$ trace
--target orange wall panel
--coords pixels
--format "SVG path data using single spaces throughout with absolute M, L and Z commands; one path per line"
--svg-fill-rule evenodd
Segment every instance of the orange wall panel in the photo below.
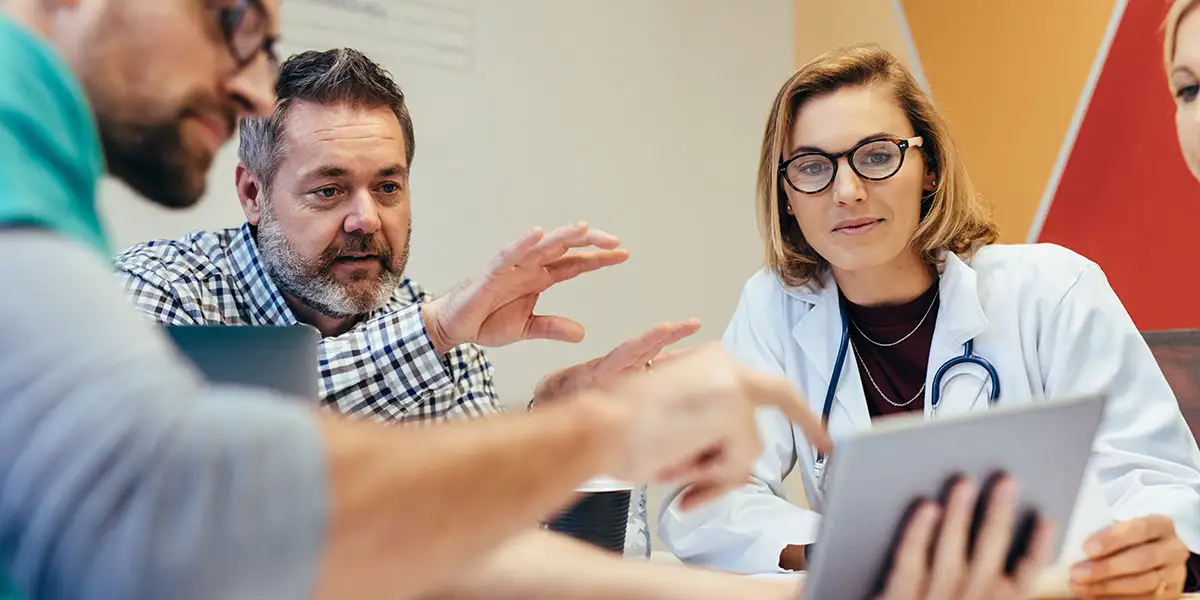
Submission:
M 911 67 L 913 63 L 909 44 L 894 0 L 796 0 L 794 5 L 795 31 L 795 63 L 797 67 L 804 64 L 821 53 L 840 47 L 865 42 L 875 43 L 894 54 L 902 61 Z
M 952 132 L 959 143 L 978 188 L 995 206 L 1003 242 L 1024 242 L 1045 189 L 1112 12 L 1116 0 L 956 0 L 901 0 L 919 57 L 936 103 L 951 122 Z

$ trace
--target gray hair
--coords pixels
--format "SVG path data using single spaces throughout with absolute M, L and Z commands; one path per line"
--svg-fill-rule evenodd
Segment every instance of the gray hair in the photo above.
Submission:
M 291 56 L 281 67 L 276 86 L 277 105 L 272 117 L 242 119 L 240 130 L 239 158 L 266 189 L 270 187 L 286 149 L 282 139 L 285 123 L 291 105 L 298 100 L 326 104 L 348 103 L 358 107 L 386 107 L 391 109 L 402 126 L 407 150 L 407 166 L 411 167 L 415 151 L 415 143 L 412 120 L 402 91 L 385 69 L 359 51 L 347 48 L 322 51 L 308 51 Z

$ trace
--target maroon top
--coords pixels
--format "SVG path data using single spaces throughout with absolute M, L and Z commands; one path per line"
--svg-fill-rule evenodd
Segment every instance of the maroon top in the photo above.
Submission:
M 918 298 L 900 305 L 870 307 L 853 304 L 843 297 L 849 319 L 849 336 L 857 362 L 868 407 L 872 418 L 905 412 L 919 412 L 924 410 L 925 384 L 929 355 L 940 301 L 936 279 L 933 285 Z

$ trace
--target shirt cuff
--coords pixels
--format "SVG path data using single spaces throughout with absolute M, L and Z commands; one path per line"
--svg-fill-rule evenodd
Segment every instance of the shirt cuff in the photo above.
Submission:
M 1184 593 L 1193 593 L 1200 592 L 1200 554 L 1195 553 L 1191 553 L 1187 562 L 1187 577 L 1184 589 Z
M 428 390 L 437 390 L 455 383 L 450 371 L 447 356 L 438 355 L 424 325 L 420 304 L 416 304 L 409 308 L 403 309 L 384 318 L 382 326 L 371 328 L 371 345 L 375 350 L 374 363 L 392 365 L 393 369 L 385 369 L 384 374 L 393 388 L 398 386 L 415 394 Z

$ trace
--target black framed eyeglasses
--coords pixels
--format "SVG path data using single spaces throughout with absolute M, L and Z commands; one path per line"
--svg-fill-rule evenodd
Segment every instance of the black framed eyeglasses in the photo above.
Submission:
M 233 7 L 218 9 L 218 18 L 224 36 L 239 69 L 244 69 L 252 63 L 263 52 L 273 69 L 278 68 L 279 62 L 275 48 L 277 38 L 269 33 L 269 22 L 267 13 L 260 0 L 239 0 Z
M 835 154 L 814 151 L 801 153 L 783 162 L 779 167 L 779 174 L 796 191 L 807 194 L 818 194 L 828 189 L 836 177 L 839 160 L 844 156 L 853 172 L 863 179 L 877 181 L 891 178 L 902 168 L 906 151 L 911 147 L 922 147 L 923 137 L 917 136 L 907 139 L 879 138 L 867 140 L 844 152 Z

